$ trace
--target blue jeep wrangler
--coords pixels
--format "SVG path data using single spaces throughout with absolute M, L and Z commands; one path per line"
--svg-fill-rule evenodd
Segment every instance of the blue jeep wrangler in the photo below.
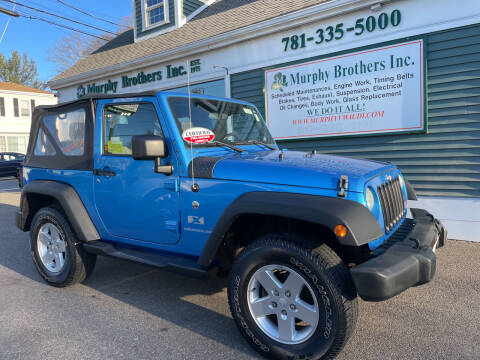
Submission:
M 19 210 L 15 216 L 16 226 L 31 233 L 31 254 L 39 273 L 51 285 L 61 287 L 84 281 L 93 271 L 97 255 L 105 255 L 152 265 L 198 278 L 229 273 L 228 299 L 233 317 L 246 340 L 262 355 L 276 359 L 324 359 L 336 357 L 353 333 L 357 317 L 357 294 L 366 301 L 380 301 L 390 298 L 411 287 L 428 282 L 433 278 L 436 266 L 435 249 L 445 243 L 446 230 L 432 215 L 421 209 L 410 209 L 413 218 L 407 218 L 407 197 L 415 194 L 396 167 L 389 164 L 310 153 L 279 150 L 258 110 L 249 103 L 204 96 L 160 92 L 89 98 L 55 106 L 38 107 L 35 111 L 23 173 L 24 186 Z

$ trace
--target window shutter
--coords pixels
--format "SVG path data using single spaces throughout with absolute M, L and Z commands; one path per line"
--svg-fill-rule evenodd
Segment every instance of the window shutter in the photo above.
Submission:
M 31 99 L 31 111 L 32 115 L 35 108 L 35 100 L 33 99 Z
M 14 115 L 15 117 L 19 117 L 19 106 L 18 99 L 16 98 L 13 99 L 14 111 Z
M 0 116 L 5 116 L 5 105 L 4 98 L 2 97 L 0 97 Z

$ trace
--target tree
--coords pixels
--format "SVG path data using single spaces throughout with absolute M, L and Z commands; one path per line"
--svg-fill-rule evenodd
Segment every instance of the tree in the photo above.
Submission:
M 53 62 L 56 66 L 56 70 L 60 73 L 64 71 L 102 46 L 115 37 L 113 34 L 105 33 L 98 36 L 105 39 L 94 38 L 77 32 L 72 32 L 72 33 L 59 39 L 49 51 L 47 58 L 47 60 Z M 132 27 L 133 17 L 129 15 L 121 19 L 117 29 L 117 33 L 123 32 Z
M 8 59 L 0 52 L 0 81 L 9 82 L 25 85 L 37 88 L 45 88 L 45 84 L 41 83 L 38 79 L 38 74 L 36 65 L 34 60 L 29 58 L 25 52 L 21 56 L 18 51 L 13 51 Z
M 49 51 L 47 58 L 48 61 L 53 62 L 56 66 L 56 70 L 60 73 L 64 71 L 99 48 L 107 42 L 97 38 L 91 38 L 80 33 L 73 33 L 63 37 L 57 41 Z M 105 37 L 110 40 L 111 36 Z

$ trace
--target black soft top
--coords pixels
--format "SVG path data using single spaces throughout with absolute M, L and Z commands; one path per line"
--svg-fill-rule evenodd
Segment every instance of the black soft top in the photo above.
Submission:
M 52 169 L 69 170 L 93 170 L 94 119 L 95 115 L 96 101 L 103 99 L 127 98 L 142 97 L 152 97 L 157 95 L 155 91 L 110 95 L 94 94 L 85 96 L 80 99 L 55 105 L 44 105 L 36 107 L 33 113 L 29 142 L 26 156 L 24 162 L 24 166 Z M 77 155 L 67 154 L 61 149 L 62 145 L 58 143 L 58 137 L 49 130 L 44 121 L 45 117 L 53 115 L 61 119 L 63 115 L 73 111 L 83 109 L 85 112 L 84 137 L 81 141 L 83 148 L 83 155 Z M 47 142 L 51 151 L 47 153 L 35 153 L 35 149 L 45 148 Z
M 69 170 L 93 170 L 93 144 L 94 122 L 94 105 L 92 97 L 51 106 L 40 106 L 36 107 L 33 113 L 28 147 L 26 156 L 24 162 L 24 166 L 52 169 Z M 60 117 L 64 114 L 77 110 L 83 110 L 85 111 L 85 117 L 83 145 L 83 155 L 65 155 L 53 133 L 47 127 L 44 121 L 44 118 L 51 115 Z M 45 142 L 48 142 L 48 146 L 55 150 L 49 153 L 39 154 L 34 152 L 38 145 L 40 149 Z M 36 144 L 41 142 L 42 144 Z
M 53 105 L 41 105 L 36 107 L 35 109 L 44 109 L 49 110 L 54 109 L 65 106 L 80 103 L 86 101 L 90 102 L 95 103 L 96 100 L 109 99 L 123 98 L 144 97 L 151 97 L 156 96 L 157 92 L 155 91 L 147 91 L 143 92 L 133 93 L 113 94 L 109 95 L 103 94 L 90 94 L 86 95 L 79 99 Z

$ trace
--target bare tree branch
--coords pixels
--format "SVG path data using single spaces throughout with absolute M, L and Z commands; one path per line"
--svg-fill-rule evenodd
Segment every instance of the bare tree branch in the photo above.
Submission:
M 48 52 L 47 60 L 54 63 L 56 66 L 56 70 L 60 73 L 66 70 L 77 63 L 79 61 L 95 51 L 108 42 L 95 38 L 91 38 L 82 34 L 74 32 L 59 39 Z M 133 18 L 131 14 L 122 18 L 118 26 L 118 32 L 124 32 L 125 27 L 131 28 L 133 23 Z M 110 41 L 115 37 L 110 34 L 106 33 L 101 35 L 101 37 L 106 38 Z

